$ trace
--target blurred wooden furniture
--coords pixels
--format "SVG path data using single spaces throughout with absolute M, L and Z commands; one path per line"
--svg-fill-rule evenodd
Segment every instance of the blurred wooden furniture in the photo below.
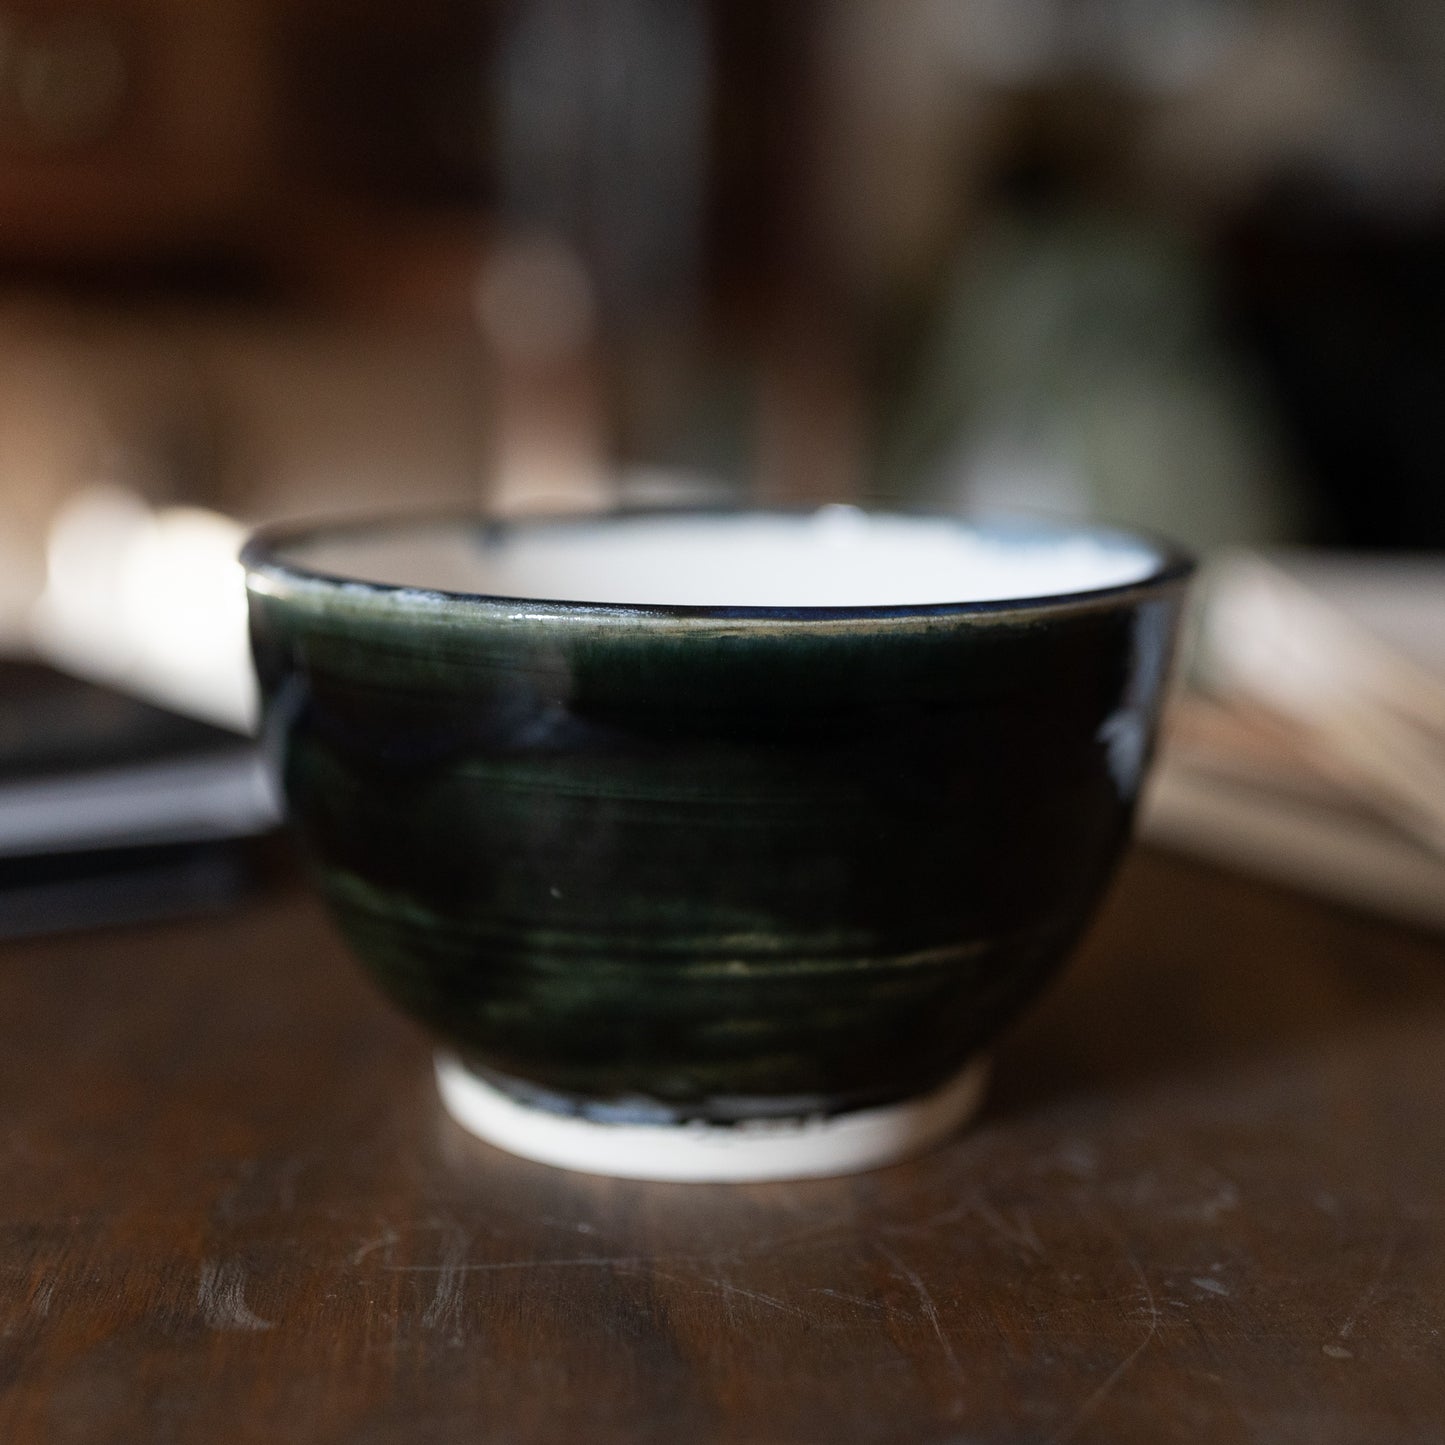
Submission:
M 373 996 L 309 898 L 289 887 L 216 921 L 35 942 L 0 952 L 0 1438 L 27 1441 L 792 1441 L 1409 1442 L 1438 1441 L 1445 1417 L 1445 943 L 1343 914 L 1285 893 L 1146 853 L 1136 855 L 1082 958 L 1000 1052 L 992 1103 L 974 1131 L 916 1163 L 842 1181 L 744 1187 L 646 1186 L 557 1173 L 492 1152 L 440 1115 L 422 1038 Z
M 310 0 L 0 0 L 0 274 L 13 283 L 41 282 L 102 291 L 301 296 L 367 313 L 466 315 L 491 180 L 475 121 L 497 7 L 422 0 L 404 7 Z
M 66 7 L 41 0 L 5 0 L 0 7 L 0 215 L 5 219 L 0 261 L 42 263 L 135 257 L 153 250 L 180 251 L 251 221 L 256 191 L 276 180 L 272 159 L 275 84 L 267 84 L 269 16 L 261 6 L 218 0 L 199 6 L 180 0 L 94 0 Z

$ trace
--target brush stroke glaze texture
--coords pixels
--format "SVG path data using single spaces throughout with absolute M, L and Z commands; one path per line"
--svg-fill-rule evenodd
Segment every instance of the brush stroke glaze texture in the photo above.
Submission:
M 305 565 L 309 533 L 260 535 L 244 553 L 266 735 L 318 881 L 348 940 L 384 990 L 479 1076 L 522 1104 L 599 1121 L 726 1124 L 875 1108 L 927 1094 L 958 1074 L 1038 990 L 1088 921 L 1123 849 L 1152 742 L 1188 561 L 1150 543 L 1140 579 L 1089 593 L 1027 601 L 818 608 L 595 604 L 447 593 L 323 575 Z M 495 545 L 505 525 L 465 520 L 404 525 L 452 528 L 461 544 Z M 605 529 L 629 524 L 619 514 L 538 526 Z

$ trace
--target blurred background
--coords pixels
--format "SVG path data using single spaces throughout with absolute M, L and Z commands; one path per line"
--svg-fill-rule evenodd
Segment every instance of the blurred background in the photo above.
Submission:
M 1388 552 L 1445 546 L 1445 13 L 1433 0 L 409 0 L 0 0 L 0 641 L 10 650 L 242 732 L 250 719 L 234 547 L 248 525 L 282 516 L 459 501 L 512 509 L 683 493 L 1021 509 L 1149 526 L 1202 549 L 1294 543 Z M 12 709 L 11 734 L 36 732 Z

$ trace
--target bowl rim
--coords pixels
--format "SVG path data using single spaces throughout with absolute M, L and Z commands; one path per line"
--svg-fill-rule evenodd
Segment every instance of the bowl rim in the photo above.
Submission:
M 976 515 L 961 511 L 857 502 L 758 504 L 743 502 L 632 505 L 625 502 L 578 509 L 493 513 L 481 507 L 398 509 L 339 517 L 277 522 L 254 529 L 239 552 L 248 592 L 276 598 L 346 598 L 349 603 L 374 604 L 388 610 L 416 604 L 494 617 L 501 611 L 514 620 L 546 620 L 573 617 L 776 623 L 900 621 L 958 618 L 1005 619 L 1104 609 L 1184 586 L 1195 572 L 1197 561 L 1191 552 L 1145 529 L 1014 512 Z M 844 506 L 871 516 L 935 521 L 986 533 L 1033 530 L 1060 538 L 1083 537 L 1142 545 L 1154 562 L 1145 576 L 1108 586 L 1029 596 L 940 603 L 820 605 L 781 604 L 683 604 L 577 600 L 464 591 L 376 581 L 330 572 L 283 557 L 284 550 L 324 537 L 407 529 L 467 526 L 494 533 L 517 527 L 595 524 L 650 517 L 807 517 L 830 506 Z

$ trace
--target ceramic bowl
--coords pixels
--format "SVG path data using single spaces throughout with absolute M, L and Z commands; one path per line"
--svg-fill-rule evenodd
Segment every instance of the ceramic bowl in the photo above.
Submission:
M 895 1160 L 956 1128 L 978 1102 L 987 1048 L 1059 964 L 1094 911 L 1125 844 L 1152 742 L 1189 560 L 1157 541 L 1101 529 L 965 521 L 830 507 L 810 512 L 621 512 L 547 519 L 424 518 L 261 532 L 243 552 L 266 736 L 319 886 L 351 946 L 387 994 L 435 1035 L 442 1100 L 462 1124 L 511 1151 L 565 1166 L 644 1178 L 760 1178 L 842 1172 Z

